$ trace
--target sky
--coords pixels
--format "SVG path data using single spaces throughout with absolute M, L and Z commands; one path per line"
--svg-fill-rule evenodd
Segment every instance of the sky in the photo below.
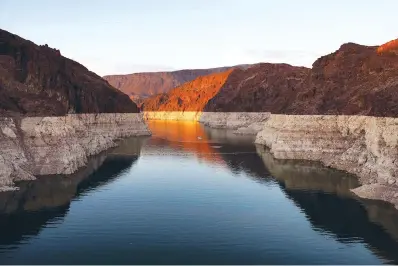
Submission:
M 100 75 L 133 73 L 151 71 L 165 71 L 191 68 L 204 68 L 263 62 L 285 63 L 310 67 L 318 57 L 336 51 L 343 43 L 352 42 L 367 45 L 379 45 L 393 39 L 398 38 L 397 14 L 398 0 L 335 0 L 331 1 L 311 0 L 104 0 L 0 0 L 0 28 L 11 32 L 39 44 L 46 44 L 60 50 L 63 55 L 79 62 Z

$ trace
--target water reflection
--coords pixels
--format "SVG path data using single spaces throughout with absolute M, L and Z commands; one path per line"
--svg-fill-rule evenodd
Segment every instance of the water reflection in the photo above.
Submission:
M 0 193 L 0 246 L 15 244 L 30 237 L 38 234 L 42 228 L 48 224 L 59 223 L 67 214 L 70 208 L 71 201 L 110 183 L 124 171 L 129 168 L 137 161 L 143 140 L 135 138 L 122 141 L 123 147 L 117 148 L 100 154 L 91 158 L 86 166 L 78 171 L 74 174 L 68 176 L 64 175 L 48 176 L 41 177 L 34 181 L 22 182 L 18 183 L 19 190 Z M 123 150 L 123 154 L 119 153 Z
M 114 210 L 110 213 L 93 212 L 109 222 L 92 229 L 97 234 L 103 231 L 105 241 L 92 249 L 87 246 L 83 253 L 100 251 L 105 256 L 106 252 L 126 252 L 130 256 L 129 246 L 122 244 L 112 249 L 116 245 L 123 242 L 126 235 L 132 234 L 137 241 L 129 244 L 146 252 L 146 258 L 153 255 L 154 250 L 167 258 L 176 246 L 188 247 L 182 253 L 196 251 L 189 248 L 189 244 L 198 249 L 206 250 L 209 259 L 218 252 L 213 247 L 226 251 L 225 256 L 212 260 L 223 263 L 234 257 L 233 251 L 252 255 L 239 262 L 253 261 L 258 264 L 267 260 L 254 260 L 263 244 L 263 257 L 271 250 L 277 253 L 284 250 L 285 244 L 278 246 L 263 242 L 263 238 L 270 242 L 273 236 L 279 241 L 291 241 L 296 228 L 289 228 L 285 221 L 280 221 L 285 232 L 268 232 L 273 214 L 310 222 L 313 231 L 326 238 L 330 238 L 348 246 L 364 243 L 372 253 L 389 262 L 398 262 L 398 213 L 391 204 L 359 199 L 349 190 L 359 185 L 357 179 L 340 171 L 326 168 L 314 162 L 275 160 L 264 147 L 253 145 L 253 137 L 237 136 L 230 131 L 205 128 L 196 123 L 182 122 L 151 122 L 149 126 L 153 133 L 152 137 L 126 139 L 116 148 L 92 158 L 88 166 L 71 176 L 59 176 L 43 177 L 36 181 L 20 183 L 20 191 L 0 193 L 0 255 L 29 242 L 32 237 L 51 227 L 61 226 L 77 206 L 70 203 L 90 201 L 112 202 L 105 211 Z M 157 179 L 163 169 L 151 169 L 162 158 L 178 167 L 193 167 L 197 163 L 214 168 L 214 174 L 224 181 L 201 177 L 179 177 L 179 170 L 174 170 Z M 262 188 L 267 187 L 276 188 L 281 197 L 276 203 L 286 207 L 286 202 L 299 210 L 299 217 L 285 215 L 283 210 L 273 213 L 267 202 L 253 200 L 251 193 L 255 193 L 255 199 L 264 196 L 262 189 L 244 192 L 239 186 L 251 188 L 253 183 Z M 101 188 L 108 187 L 122 179 L 123 187 L 112 187 L 118 191 L 95 198 L 96 193 L 101 193 Z M 236 191 L 240 201 L 230 203 L 237 198 L 224 192 L 225 187 Z M 74 225 L 80 227 L 86 217 L 75 215 Z M 220 241 L 220 246 L 215 246 L 217 242 L 207 243 L 209 235 Z M 214 214 L 214 203 L 221 207 L 220 212 L 225 216 Z M 185 215 L 193 225 L 186 224 L 183 217 L 175 217 L 176 213 Z M 176 237 L 175 242 L 169 243 L 161 236 Z M 68 236 L 72 227 L 71 225 L 62 232 Z M 177 196 L 173 186 L 178 186 L 182 189 Z M 197 262 L 203 261 L 192 256 L 190 261 Z M 82 214 L 90 207 L 79 207 Z M 163 228 L 175 228 L 176 232 L 169 232 Z M 287 235 L 290 239 L 278 239 L 280 235 Z M 195 212 L 201 214 L 196 217 L 187 215 Z M 83 228 L 90 228 L 94 224 L 86 223 Z M 86 238 L 96 238 L 88 231 Z M 157 196 L 162 197 L 163 205 L 157 201 Z M 90 261 L 90 256 L 81 255 L 86 261 Z M 237 215 L 242 213 L 254 216 L 244 217 Z M 112 220 L 112 214 L 117 215 L 118 219 Z M 233 242 L 229 243 L 222 242 L 225 238 Z M 192 239 L 190 233 L 201 239 Z M 70 241 L 70 248 L 77 244 Z M 257 243 L 252 246 L 241 243 Z M 264 208 L 272 213 L 263 213 Z M 305 252 L 306 243 L 301 243 Z M 238 185 L 234 185 L 235 180 L 239 180 Z M 323 248 L 328 246 L 322 241 Z M 94 219 L 93 223 L 102 223 Z M 269 201 L 275 200 L 270 195 Z M 197 191 L 204 188 L 208 191 Z M 215 222 L 212 218 L 220 219 Z
M 262 159 L 263 163 L 274 178 L 280 182 L 284 188 L 291 190 L 318 191 L 326 193 L 338 195 L 341 197 L 354 197 L 354 194 L 349 190 L 359 186 L 358 179 L 354 176 L 341 171 L 325 167 L 317 162 L 294 160 L 278 160 L 273 157 L 264 146 L 256 145 L 256 151 Z
M 189 155 L 194 156 L 211 164 L 222 165 L 236 175 L 243 173 L 255 176 L 259 178 L 265 178 L 269 175 L 256 151 L 254 144 L 253 146 L 254 136 L 235 135 L 232 131 L 221 129 L 213 129 L 201 126 L 199 123 L 191 122 L 159 121 L 150 121 L 148 125 L 153 133 L 152 137 L 144 147 L 143 153 L 147 155 L 158 155 L 160 154 L 178 156 L 185 156 Z
M 218 155 L 215 148 L 212 147 L 204 129 L 200 124 L 193 122 L 160 121 L 151 121 L 147 124 L 154 135 L 152 137 L 145 147 L 144 153 L 147 155 L 151 154 L 160 155 L 170 155 L 171 152 L 175 156 L 186 156 L 190 154 L 197 157 L 199 159 L 208 162 L 216 162 L 220 164 L 224 163 L 222 159 Z
M 398 262 L 398 232 L 397 228 L 398 220 L 398 212 L 391 204 L 359 199 L 349 190 L 359 185 L 357 177 L 338 170 L 327 168 L 315 162 L 276 159 L 262 146 L 256 146 L 258 152 L 267 168 L 275 179 L 279 181 L 281 187 L 286 194 L 305 214 L 315 229 L 333 236 L 343 243 L 350 243 L 358 241 L 363 241 L 369 245 L 373 251 L 381 257 L 385 257 L 394 262 Z

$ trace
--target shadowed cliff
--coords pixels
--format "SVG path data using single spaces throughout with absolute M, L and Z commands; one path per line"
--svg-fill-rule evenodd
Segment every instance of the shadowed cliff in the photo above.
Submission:
M 0 29 L 0 115 L 23 114 L 33 116 L 41 116 L 64 115 L 68 113 L 112 113 L 139 112 L 136 104 L 132 102 L 128 96 L 111 86 L 103 79 L 80 64 L 61 55 L 61 51 L 48 47 L 47 45 L 39 46 L 16 35 Z

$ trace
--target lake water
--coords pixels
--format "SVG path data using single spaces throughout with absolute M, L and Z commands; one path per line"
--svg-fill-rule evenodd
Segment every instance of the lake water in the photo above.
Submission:
M 236 136 L 226 130 L 211 130 L 194 123 L 170 122 L 151 122 L 150 126 L 154 135 L 149 138 L 133 138 L 122 141 L 119 147 L 94 157 L 88 167 L 69 177 L 61 176 L 43 177 L 36 181 L 21 183 L 21 190 L 14 192 L 0 193 L 0 264 L 263 264 L 369 264 L 398 263 L 398 212 L 388 203 L 359 200 L 348 189 L 358 186 L 356 178 L 335 170 L 325 168 L 316 163 L 275 160 L 263 147 L 254 145 L 251 137 Z

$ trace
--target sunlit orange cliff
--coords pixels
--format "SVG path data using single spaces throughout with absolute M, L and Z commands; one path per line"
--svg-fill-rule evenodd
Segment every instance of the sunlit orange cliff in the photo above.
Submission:
M 157 95 L 146 100 L 144 102 L 142 106 L 145 111 L 202 111 L 209 100 L 215 96 L 226 81 L 228 77 L 234 70 L 229 70 L 227 71 L 199 77 L 190 82 L 188 82 L 166 93 Z
M 392 52 L 398 53 L 398 39 L 397 39 L 390 41 L 378 47 L 377 51 L 379 52 L 377 53 Z

